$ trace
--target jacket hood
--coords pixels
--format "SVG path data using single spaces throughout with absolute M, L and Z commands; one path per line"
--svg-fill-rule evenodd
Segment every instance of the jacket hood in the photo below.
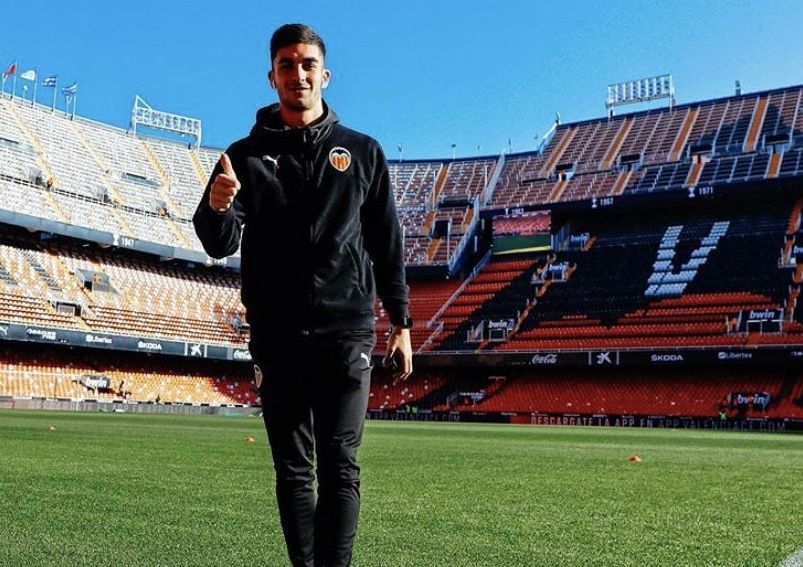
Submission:
M 304 131 L 308 131 L 310 135 L 309 142 L 315 144 L 327 137 L 333 126 L 339 122 L 339 118 L 334 111 L 330 109 L 326 102 L 322 100 L 324 113 L 320 120 L 311 126 L 303 127 L 292 127 L 283 123 L 279 112 L 280 104 L 275 103 L 257 110 L 256 121 L 250 132 L 250 137 L 268 137 L 284 139 L 289 141 L 302 136 Z

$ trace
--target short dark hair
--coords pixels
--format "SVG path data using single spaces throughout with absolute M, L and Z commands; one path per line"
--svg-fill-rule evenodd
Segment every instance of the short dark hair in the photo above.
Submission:
M 299 43 L 318 46 L 324 59 L 326 52 L 325 44 L 320 36 L 311 28 L 303 24 L 294 23 L 283 25 L 276 30 L 273 35 L 270 42 L 270 47 L 271 65 L 278 50 L 286 46 Z

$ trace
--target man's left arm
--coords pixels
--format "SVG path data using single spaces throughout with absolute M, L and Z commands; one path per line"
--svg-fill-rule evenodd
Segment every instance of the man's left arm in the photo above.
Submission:
M 361 219 L 364 235 L 364 244 L 372 261 L 378 293 L 388 314 L 393 327 L 388 342 L 384 365 L 389 366 L 395 355 L 401 358 L 398 370 L 393 374 L 396 380 L 405 380 L 412 372 L 412 351 L 410 329 L 404 326 L 409 319 L 409 289 L 406 283 L 404 264 L 404 247 L 403 236 L 396 209 L 386 159 L 379 145 L 374 143 L 372 151 L 372 176 L 368 194 L 361 211 Z

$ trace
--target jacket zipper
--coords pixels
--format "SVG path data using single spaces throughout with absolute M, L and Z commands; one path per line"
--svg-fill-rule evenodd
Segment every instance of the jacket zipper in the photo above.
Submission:
M 310 132 L 308 128 L 305 128 L 302 133 L 302 140 L 304 148 L 303 154 L 305 170 L 304 175 L 305 183 L 305 187 L 308 198 L 311 198 L 312 189 L 310 186 L 312 175 L 313 164 L 310 158 L 309 144 L 310 140 Z M 314 216 L 310 220 L 310 245 L 314 244 Z
M 349 255 L 355 267 L 357 278 L 358 289 L 362 295 L 366 295 L 365 285 L 363 282 L 363 273 L 361 259 L 356 250 L 350 243 L 346 243 L 346 248 Z
M 308 206 L 311 211 L 312 188 L 311 186 L 312 170 L 312 163 L 309 150 L 310 132 L 306 127 L 302 132 L 302 137 L 304 168 L 304 176 L 305 194 L 308 201 Z M 315 273 L 311 263 L 311 267 L 309 296 L 310 308 L 315 302 Z M 314 224 L 315 220 L 313 216 L 310 216 L 309 223 L 309 241 L 310 255 L 313 251 L 314 247 Z

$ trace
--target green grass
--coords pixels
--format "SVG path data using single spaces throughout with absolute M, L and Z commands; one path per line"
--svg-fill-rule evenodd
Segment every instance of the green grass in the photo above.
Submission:
M 354 567 L 511 566 L 773 566 L 803 545 L 803 435 L 723 432 L 368 422 L 361 456 L 363 471 L 363 504 Z M 262 422 L 256 418 L 192 417 L 0 411 L 0 565 L 170 565 L 287 565 L 274 502 L 273 479 Z M 644 460 L 637 465 L 627 460 L 635 452 Z M 254 435 L 256 444 L 246 444 L 245 436 Z

